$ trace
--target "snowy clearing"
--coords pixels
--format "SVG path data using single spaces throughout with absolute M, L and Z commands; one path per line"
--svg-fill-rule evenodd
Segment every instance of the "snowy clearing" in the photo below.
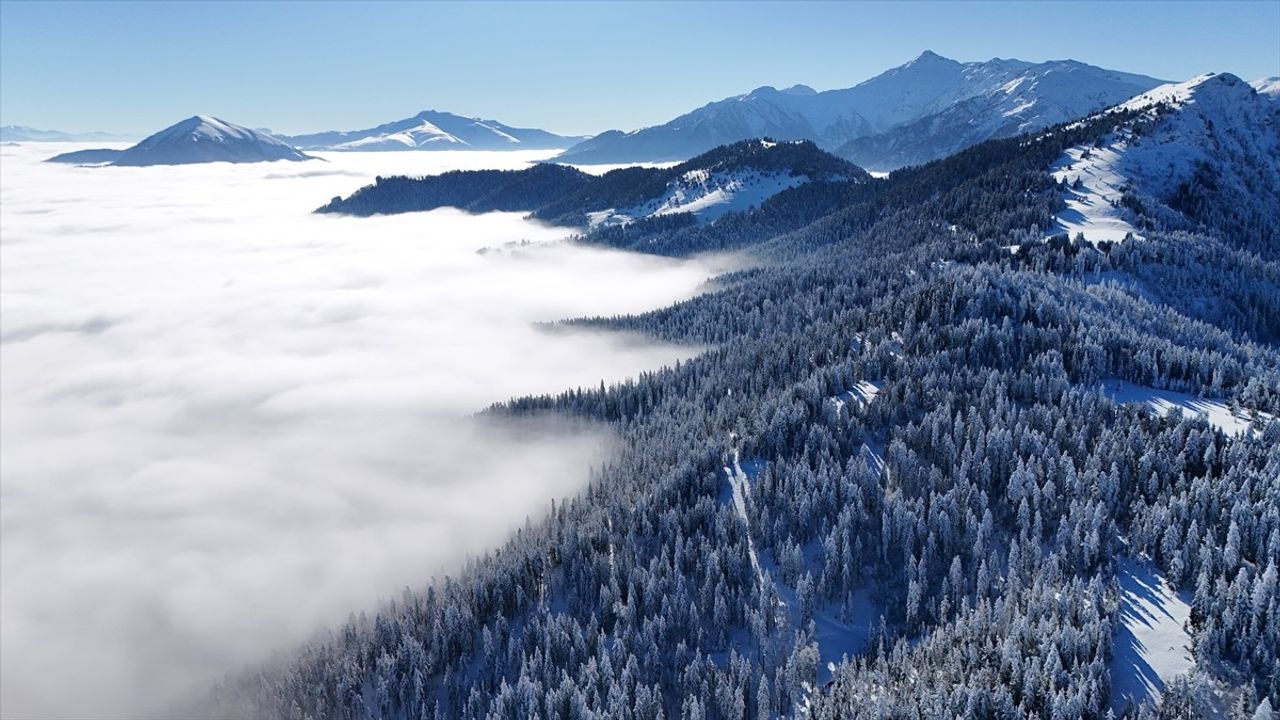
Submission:
M 831 398 L 838 412 L 847 404 L 852 404 L 859 408 L 865 407 L 875 400 L 880 391 L 879 384 L 866 381 L 860 381 L 853 388 Z
M 1126 146 L 1123 140 L 1103 148 L 1084 146 L 1072 148 L 1050 169 L 1054 181 L 1065 182 L 1070 186 L 1065 197 L 1067 208 L 1056 216 L 1053 234 L 1066 233 L 1073 238 L 1079 233 L 1083 233 L 1087 240 L 1095 244 L 1103 241 L 1120 242 L 1129 234 L 1139 237 L 1135 227 L 1126 220 L 1119 202 L 1128 179 L 1120 172 L 1119 164 Z
M 1177 410 L 1187 415 L 1197 415 L 1203 417 L 1212 425 L 1229 435 L 1237 435 L 1247 431 L 1253 431 L 1251 413 L 1264 423 L 1274 420 L 1274 416 L 1263 412 L 1241 410 L 1233 412 L 1229 405 L 1221 400 L 1202 398 L 1183 393 L 1138 385 L 1127 381 L 1111 378 L 1103 381 L 1101 390 L 1109 397 L 1119 403 L 1144 403 L 1155 412 L 1165 415 Z
M 1175 591 L 1156 567 L 1148 560 L 1124 558 L 1119 561 L 1117 571 L 1122 593 L 1119 615 L 1120 625 L 1113 637 L 1113 655 L 1110 665 L 1112 679 L 1111 704 L 1118 716 L 1131 698 L 1135 704 L 1157 701 L 1165 686 L 1171 679 L 1192 669 L 1195 663 L 1190 650 L 1191 639 L 1185 627 L 1190 616 L 1189 598 Z

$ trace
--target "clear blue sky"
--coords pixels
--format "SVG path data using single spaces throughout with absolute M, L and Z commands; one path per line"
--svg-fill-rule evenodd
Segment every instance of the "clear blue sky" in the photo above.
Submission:
M 706 102 L 764 85 L 808 84 L 820 90 L 849 86 L 929 50 L 963 61 L 1010 56 L 1033 61 L 1072 58 L 1101 66 L 1178 80 L 1206 71 L 1230 71 L 1247 79 L 1280 74 L 1280 0 L 1248 2 L 1078 2 L 620 3 L 453 3 L 35 2 L 0 0 L 0 122 L 71 131 L 101 130 L 145 134 L 192 114 L 209 113 L 243 124 L 289 132 L 366 127 L 432 108 L 565 132 L 587 133 L 656 124 Z

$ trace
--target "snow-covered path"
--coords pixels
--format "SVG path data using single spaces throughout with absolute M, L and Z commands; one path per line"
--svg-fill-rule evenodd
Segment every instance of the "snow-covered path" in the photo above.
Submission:
M 724 470 L 732 491 L 732 501 L 736 515 L 742 520 L 745 530 L 749 556 L 754 570 L 760 583 L 767 582 L 761 567 L 751 534 L 751 527 L 746 507 L 746 500 L 750 493 L 750 487 L 746 473 L 741 468 L 738 449 L 732 450 L 732 467 L 726 466 Z

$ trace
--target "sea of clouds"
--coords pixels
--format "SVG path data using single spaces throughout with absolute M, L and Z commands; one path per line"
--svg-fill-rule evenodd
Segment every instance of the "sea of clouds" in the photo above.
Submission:
M 569 231 L 528 222 L 516 214 L 469 215 L 452 210 L 362 219 L 312 215 L 310 210 L 383 174 L 428 174 L 456 168 L 521 167 L 545 153 L 328 153 L 326 162 L 138 168 L 78 168 L 39 162 L 69 146 L 30 144 L 0 148 L 0 701 L 4 717 L 153 717 L 224 673 L 251 664 L 446 571 L 501 541 L 529 516 L 539 517 L 551 498 L 574 494 L 609 450 L 603 431 L 546 422 L 511 429 L 477 421 L 474 412 L 509 397 L 619 380 L 697 352 L 633 337 L 589 332 L 547 333 L 534 324 L 573 316 L 637 312 L 692 296 L 731 260 L 672 261 L 563 243 Z

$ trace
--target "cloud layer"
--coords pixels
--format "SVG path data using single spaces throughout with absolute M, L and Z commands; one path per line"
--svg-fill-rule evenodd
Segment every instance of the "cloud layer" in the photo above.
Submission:
M 677 262 L 559 244 L 566 231 L 533 224 L 511 214 L 472 216 L 449 210 L 364 220 L 310 215 L 310 209 L 383 173 L 431 173 L 459 167 L 522 167 L 529 154 L 412 153 L 328 155 L 329 163 L 90 169 L 39 164 L 49 146 L 4 147 L 0 169 L 0 434 L 0 702 L 5 716 L 118 717 L 161 713 L 169 700 L 398 592 L 501 540 L 512 527 L 542 512 L 550 498 L 575 493 L 608 446 L 602 433 L 565 426 L 507 429 L 476 423 L 470 414 L 497 399 L 619 379 L 690 355 L 691 350 L 600 333 L 540 333 L 531 323 L 579 315 L 639 311 L 690 296 L 718 268 L 711 261 Z

